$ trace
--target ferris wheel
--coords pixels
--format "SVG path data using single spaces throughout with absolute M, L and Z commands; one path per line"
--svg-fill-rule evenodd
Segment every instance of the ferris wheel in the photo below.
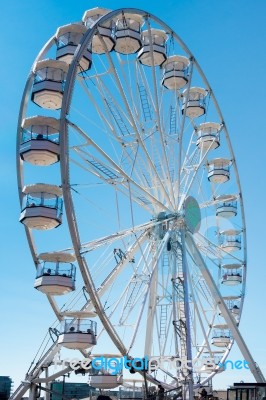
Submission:
M 199 65 L 179 36 L 165 23 L 145 11 L 127 8 L 114 11 L 100 8 L 85 11 L 82 21 L 60 27 L 43 48 L 35 60 L 25 87 L 19 116 L 17 149 L 18 183 L 21 206 L 20 222 L 24 225 L 31 252 L 37 271 L 34 287 L 46 295 L 61 327 L 56 329 L 57 339 L 45 356 L 31 371 L 26 382 L 14 393 L 13 398 L 20 398 L 41 373 L 41 366 L 47 365 L 61 348 L 77 349 L 92 360 L 95 354 L 118 354 L 131 360 L 146 358 L 151 361 L 145 375 L 149 383 L 161 383 L 166 389 L 182 388 L 185 398 L 193 398 L 193 390 L 224 370 L 224 364 L 235 338 L 257 381 L 265 380 L 254 362 L 238 329 L 245 295 L 246 273 L 246 231 L 242 195 L 235 158 L 224 120 L 212 90 Z M 92 387 L 109 388 L 122 384 L 122 377 L 103 375 L 90 376 Z

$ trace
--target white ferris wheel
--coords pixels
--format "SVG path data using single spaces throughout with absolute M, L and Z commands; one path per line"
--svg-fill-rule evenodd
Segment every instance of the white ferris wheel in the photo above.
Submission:
M 32 399 L 36 397 L 36 385 L 54 379 L 54 375 L 49 376 L 48 367 L 61 348 L 77 349 L 86 357 L 93 359 L 95 355 L 116 354 L 130 359 L 147 357 L 153 361 L 148 371 L 142 372 L 149 384 L 160 383 L 167 389 L 182 388 L 184 397 L 193 398 L 193 389 L 210 381 L 214 375 L 223 371 L 223 364 L 236 340 L 257 381 L 265 381 L 238 330 L 245 294 L 246 272 L 246 231 L 241 189 L 234 155 L 224 120 L 211 88 L 195 58 L 175 32 L 158 18 L 142 10 L 128 8 L 111 11 L 100 7 L 85 11 L 82 21 L 60 27 L 39 53 L 30 72 L 23 95 L 19 117 L 17 147 L 18 183 L 21 206 L 20 222 L 24 225 L 30 249 L 37 271 L 34 287 L 46 295 L 58 322 L 51 329 L 56 335 L 52 345 L 27 375 L 26 379 L 11 397 L 18 400 L 30 387 Z M 120 375 L 90 374 L 91 386 L 102 388 L 112 388 L 123 383 Z M 45 368 L 46 380 L 40 381 L 40 375 Z

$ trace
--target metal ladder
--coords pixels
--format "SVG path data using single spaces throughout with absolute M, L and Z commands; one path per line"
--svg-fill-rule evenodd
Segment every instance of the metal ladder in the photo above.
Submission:
M 142 85 L 138 84 L 138 89 L 141 103 L 143 114 L 143 115 L 145 122 L 152 119 L 151 111 L 150 106 L 148 99 L 146 88 Z
M 176 112 L 176 108 L 172 106 L 170 106 L 170 120 L 169 135 L 176 135 L 177 133 L 177 121 Z
M 122 135 L 123 136 L 130 134 L 130 133 L 119 111 L 115 105 L 112 99 L 108 99 L 110 100 L 105 99 L 105 101 L 116 123 L 118 128 L 119 128 L 120 132 Z

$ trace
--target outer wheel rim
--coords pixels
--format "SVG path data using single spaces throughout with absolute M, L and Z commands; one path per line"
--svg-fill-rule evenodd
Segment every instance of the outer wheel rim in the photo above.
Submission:
M 90 34 L 86 34 L 81 44 L 81 47 L 70 67 L 66 84 L 67 89 L 65 93 L 71 93 L 70 82 L 74 76 L 75 64 L 76 64 L 80 54 L 82 53 L 82 45 L 84 49 L 87 42 Z M 65 133 L 66 126 L 65 122 L 68 109 L 67 99 L 65 94 L 63 101 L 63 105 L 61 115 L 61 133 L 62 137 L 66 137 Z M 73 209 L 71 205 L 71 202 L 68 184 L 67 182 L 63 182 L 64 199 L 68 199 L 67 202 L 69 202 L 69 208 L 68 213 L 71 220 L 73 216 Z M 82 268 L 83 262 L 80 256 L 79 246 L 78 242 L 74 247 L 76 247 L 76 254 L 77 258 L 81 264 L 80 265 Z M 61 159 L 67 160 L 66 156 L 67 152 L 63 142 L 60 143 L 62 144 L 61 151 Z M 118 10 L 109 14 L 109 15 L 102 18 L 101 21 L 103 22 L 107 19 L 112 15 L 113 16 L 122 11 Z M 241 206 L 242 210 L 243 222 L 243 230 L 245 231 L 243 208 L 242 199 L 240 196 L 239 202 Z M 222 121 L 223 119 L 216 101 L 212 93 L 212 97 Z M 230 143 L 225 126 L 224 128 L 225 134 L 227 137 L 228 144 L 232 155 L 233 155 Z M 32 253 L 33 253 L 35 262 L 36 262 L 36 257 L 33 245 L 31 245 Z M 235 163 L 234 162 L 234 166 L 237 180 L 239 185 L 238 175 Z M 27 232 L 28 238 L 30 243 L 32 243 L 31 233 Z M 139 12 L 144 15 L 148 13 L 134 9 L 134 13 Z M 67 174 L 64 170 L 62 174 L 63 177 L 62 182 L 64 180 Z M 210 90 L 210 88 L 203 74 L 203 79 L 207 85 Z M 62 168 L 68 168 L 67 164 L 63 165 L 63 163 L 61 163 Z M 243 286 L 245 283 L 245 273 L 244 271 L 243 280 Z M 192 57 L 191 53 L 184 47 L 188 54 Z M 166 27 L 166 25 L 160 21 L 162 26 Z M 241 308 L 240 312 L 241 314 L 243 302 L 241 302 Z M 245 241 L 245 232 L 244 233 L 244 243 Z M 195 65 L 197 65 L 196 61 L 194 60 Z M 158 22 L 158 18 L 153 18 L 156 19 Z M 170 31 L 169 27 L 166 28 Z M 130 9 L 126 11 L 132 11 Z M 241 191 L 239 188 L 239 194 Z M 91 37 L 93 34 L 91 32 Z M 20 130 L 20 124 L 19 127 Z M 244 256 L 245 259 L 245 253 Z

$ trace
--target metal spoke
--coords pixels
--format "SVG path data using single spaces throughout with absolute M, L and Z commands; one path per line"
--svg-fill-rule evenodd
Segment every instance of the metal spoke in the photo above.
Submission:
M 235 339 L 258 382 L 265 382 L 264 377 L 254 361 L 238 329 L 243 306 L 246 278 L 246 230 L 242 195 L 236 163 L 226 125 L 213 92 L 197 61 L 178 35 L 160 19 L 143 10 L 125 8 L 105 13 L 87 27 L 87 22 L 70 25 L 70 29 L 84 30 L 72 55 L 60 60 L 58 34 L 52 37 L 37 56 L 27 80 L 20 109 L 17 137 L 17 169 L 21 216 L 34 265 L 39 270 L 47 265 L 45 259 L 51 257 L 60 272 L 61 260 L 73 259 L 72 269 L 77 263 L 76 285 L 63 290 L 76 293 L 65 298 L 59 282 L 71 278 L 65 274 L 37 276 L 34 286 L 55 276 L 59 284 L 41 286 L 56 317 L 56 324 L 70 317 L 73 323 L 91 314 L 98 326 L 97 345 L 132 359 L 137 354 L 169 360 L 169 364 L 160 365 L 157 371 L 140 373 L 147 383 L 162 384 L 166 390 L 179 387 L 175 394 L 192 400 L 195 388 L 208 382 L 221 370 L 216 362 L 210 371 L 205 364 L 206 356 L 226 360 Z M 69 367 L 49 376 L 48 369 L 59 349 L 55 337 L 59 335 L 55 322 L 49 331 L 55 344 L 43 352 L 38 363 L 31 368 L 23 383 L 10 399 L 19 400 L 30 388 L 30 400 L 36 400 L 37 385 L 61 376 Z M 59 82 L 46 78 L 50 85 L 58 84 L 61 90 L 35 94 L 36 84 L 46 85 L 35 69 L 39 62 L 55 51 L 57 60 L 50 60 L 64 70 L 64 78 Z M 40 194 L 41 202 L 31 203 L 31 188 L 36 180 L 36 166 L 44 163 L 48 168 L 38 168 L 48 190 Z M 42 114 L 48 125 L 38 127 L 25 125 L 39 105 L 39 97 L 44 98 Z M 214 328 L 228 325 L 230 332 L 227 344 L 215 351 Z M 242 273 L 237 286 L 223 285 L 226 270 L 236 266 Z M 211 160 L 222 158 L 230 160 L 228 175 L 211 170 Z M 218 136 L 201 134 L 202 121 L 215 121 Z M 223 242 L 231 232 L 240 232 L 237 253 Z M 184 367 L 176 368 L 179 356 L 189 365 L 194 359 L 205 366 L 199 371 Z M 37 138 L 37 130 L 53 131 L 53 125 L 59 125 L 56 139 L 48 135 Z M 80 350 L 81 354 L 92 359 L 94 343 Z M 59 103 L 47 112 L 45 103 L 53 95 Z M 51 186 L 57 191 L 56 207 L 51 206 Z M 43 241 L 41 231 L 49 229 L 50 241 Z M 198 88 L 201 100 L 191 100 L 193 91 Z M 236 201 L 235 211 L 225 209 L 231 201 Z M 54 231 L 52 222 L 63 226 Z M 238 315 L 232 311 L 233 303 L 238 308 Z M 119 33 L 124 41 L 120 48 Z M 57 181 L 59 168 L 62 180 Z M 27 180 L 24 184 L 24 169 Z

